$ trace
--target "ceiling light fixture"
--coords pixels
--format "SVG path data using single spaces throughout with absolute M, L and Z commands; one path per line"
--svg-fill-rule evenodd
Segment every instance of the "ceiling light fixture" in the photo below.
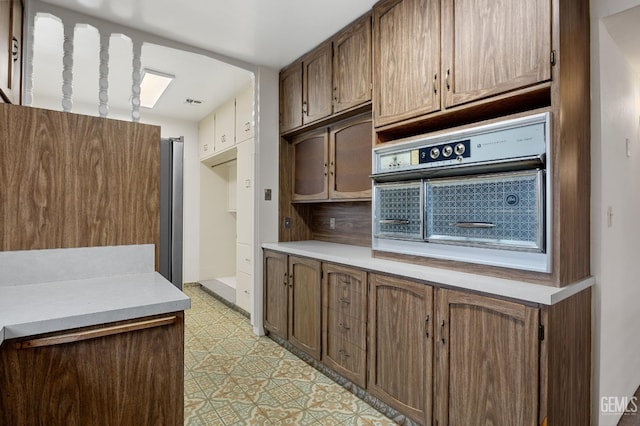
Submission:
M 140 106 L 147 108 L 153 108 L 166 89 L 176 76 L 148 69 L 143 69 L 142 76 L 142 80 L 140 86 Z

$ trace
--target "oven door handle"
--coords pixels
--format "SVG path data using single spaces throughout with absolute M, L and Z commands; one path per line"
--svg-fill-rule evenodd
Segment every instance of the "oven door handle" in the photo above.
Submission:
M 390 225 L 407 225 L 411 222 L 407 219 L 381 219 L 380 221 L 379 219 L 379 224 Z
M 488 222 L 457 222 L 453 224 L 455 227 L 462 228 L 493 228 L 496 226 L 494 223 Z

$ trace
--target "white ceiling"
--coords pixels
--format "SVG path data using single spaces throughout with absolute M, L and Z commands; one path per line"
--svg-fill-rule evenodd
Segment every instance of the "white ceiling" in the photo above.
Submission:
M 42 0 L 45 2 L 227 56 L 249 63 L 280 69 L 317 45 L 370 9 L 377 0 L 187 0 Z M 143 118 L 145 113 L 193 121 L 198 121 L 234 94 L 251 82 L 251 73 L 206 57 L 163 47 L 144 44 L 142 58 L 143 66 L 177 76 L 152 112 L 142 110 Z M 54 107 L 60 104 L 61 89 L 62 39 L 61 26 L 49 21 L 46 25 L 36 24 L 34 58 L 34 106 Z M 91 29 L 77 28 L 74 50 L 74 106 L 94 105 L 97 112 L 97 66 L 99 57 L 97 32 Z M 109 100 L 111 112 L 130 109 L 131 61 L 130 49 L 127 40 L 111 38 Z M 196 106 L 185 103 L 186 98 L 202 100 L 204 104 Z

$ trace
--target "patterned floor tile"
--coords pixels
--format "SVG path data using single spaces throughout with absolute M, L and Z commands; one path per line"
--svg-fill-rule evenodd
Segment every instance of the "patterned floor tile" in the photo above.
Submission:
M 305 425 L 362 425 L 381 426 L 394 425 L 392 421 L 312 367 L 268 338 L 255 336 L 247 318 L 236 311 L 219 302 L 197 286 L 186 286 L 185 291 L 191 298 L 192 309 L 186 311 L 185 326 L 185 425 L 193 426 L 204 425 L 238 426 Z

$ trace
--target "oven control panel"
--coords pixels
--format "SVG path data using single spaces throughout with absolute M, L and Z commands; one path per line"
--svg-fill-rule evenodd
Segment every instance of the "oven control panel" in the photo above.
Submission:
M 418 138 L 402 142 L 395 145 L 375 148 L 373 162 L 373 176 L 398 172 L 408 172 L 434 168 L 448 168 L 466 165 L 498 163 L 523 158 L 531 158 L 544 156 L 548 149 L 549 121 L 549 112 L 505 121 L 435 136 Z

